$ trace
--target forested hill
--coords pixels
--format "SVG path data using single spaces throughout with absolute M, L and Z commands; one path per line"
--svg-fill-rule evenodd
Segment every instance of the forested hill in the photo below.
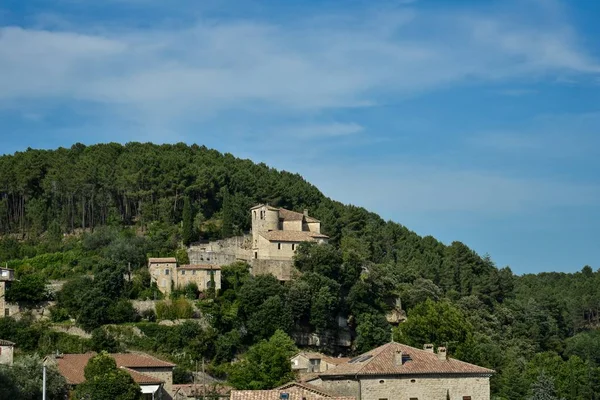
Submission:
M 460 242 L 447 247 L 431 237 L 422 238 L 397 223 L 383 221 L 379 216 L 364 209 L 339 203 L 328 198 L 297 174 L 278 171 L 263 164 L 258 164 L 196 145 L 161 145 L 134 143 L 123 145 L 111 143 L 91 146 L 76 144 L 69 149 L 61 148 L 52 151 L 30 150 L 0 157 L 0 234 L 17 234 L 22 238 L 34 239 L 49 229 L 70 233 L 85 228 L 90 230 L 103 225 L 135 225 L 143 230 L 156 222 L 171 225 L 182 222 L 185 199 L 191 203 L 197 235 L 210 239 L 236 234 L 250 229 L 250 207 L 262 202 L 295 210 L 309 209 L 312 215 L 321 220 L 324 232 L 331 237 L 331 242 L 344 250 L 352 248 L 363 261 L 398 266 L 400 275 L 409 277 L 418 276 L 430 279 L 445 290 L 454 290 L 463 296 L 481 292 L 496 298 L 503 297 L 500 277 L 490 261 L 482 259 Z
M 110 323 L 135 323 L 145 334 L 144 340 L 119 343 L 134 348 L 162 353 L 181 364 L 207 359 L 214 370 L 224 372 L 236 387 L 245 387 L 228 366 L 235 359 L 279 330 L 291 335 L 298 329 L 314 332 L 336 331 L 338 315 L 348 319 L 353 341 L 352 354 L 367 350 L 390 340 L 390 328 L 385 315 L 400 303 L 409 320 L 394 328 L 395 339 L 418 347 L 426 343 L 445 344 L 453 357 L 497 370 L 492 382 L 493 398 L 516 400 L 529 398 L 534 383 L 540 380 L 545 388 L 553 380 L 558 396 L 570 399 L 599 399 L 600 379 L 600 273 L 587 266 L 575 274 L 551 273 L 516 277 L 508 267 L 498 269 L 489 257 L 481 257 L 459 241 L 446 246 L 430 236 L 421 237 L 398 223 L 386 221 L 365 209 L 333 201 L 300 176 L 195 145 L 112 144 L 76 145 L 51 151 L 30 150 L 0 157 L 0 262 L 16 269 L 21 281 L 13 286 L 6 299 L 40 301 L 47 278 L 69 278 L 50 316 L 54 323 L 70 319 L 89 331 Z M 281 286 L 272 276 L 250 277 L 246 266 L 223 267 L 223 289 L 208 299 L 187 292 L 210 317 L 211 328 L 163 327 L 134 312 L 129 300 L 155 297 L 145 265 L 147 256 L 182 256 L 182 245 L 200 239 L 214 239 L 236 235 L 250 229 L 250 206 L 264 202 L 298 211 L 305 209 L 322 221 L 322 230 L 332 238 L 328 246 L 300 245 L 294 265 L 303 273 L 299 279 Z M 0 319 L 0 337 L 19 343 L 23 351 L 81 350 L 83 344 L 51 338 L 46 326 Z M 122 274 L 130 263 L 135 277 L 124 283 Z M 276 387 L 277 379 L 260 387 Z M 94 273 L 94 280 L 79 276 Z

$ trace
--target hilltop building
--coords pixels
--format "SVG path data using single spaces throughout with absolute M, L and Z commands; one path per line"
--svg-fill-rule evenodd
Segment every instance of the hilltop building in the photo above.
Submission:
M 0 317 L 4 317 L 9 316 L 13 314 L 12 310 L 14 311 L 10 304 L 6 303 L 5 296 L 7 290 L 10 286 L 13 281 L 15 281 L 14 274 L 14 270 L 7 268 L 0 268 Z
M 468 400 L 490 400 L 490 378 L 495 371 L 447 357 L 446 348 L 440 347 L 434 353 L 434 345 L 426 344 L 422 350 L 398 343 L 392 342 L 360 355 L 336 367 L 318 374 L 318 378 L 307 381 L 312 385 L 342 396 L 351 396 L 361 400 L 422 400 L 437 399 Z
M 195 283 L 200 291 L 204 291 L 211 288 L 218 290 L 221 288 L 221 270 L 220 266 L 208 264 L 178 265 L 176 258 L 148 258 L 148 267 L 152 283 L 156 283 L 160 291 L 164 294 L 169 295 L 173 289 L 185 287 L 188 283 Z
M 294 274 L 293 265 L 293 257 L 299 245 L 304 242 L 326 243 L 329 237 L 321 233 L 321 225 L 320 221 L 308 215 L 308 209 L 301 213 L 264 204 L 260 204 L 250 209 L 252 225 L 252 230 L 250 234 L 216 241 L 194 244 L 188 250 L 188 256 L 192 263 L 222 266 L 241 261 L 248 263 L 252 267 L 252 275 L 272 274 L 282 281 L 292 280 Z

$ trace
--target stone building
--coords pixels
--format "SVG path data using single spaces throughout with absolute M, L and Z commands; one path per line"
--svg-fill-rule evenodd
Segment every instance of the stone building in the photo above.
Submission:
M 306 352 L 302 351 L 294 355 L 291 360 L 292 371 L 296 372 L 301 380 L 305 380 L 305 378 L 324 372 L 348 361 L 349 361 L 349 358 L 343 357 L 331 357 L 320 353 L 312 352 Z
M 11 306 L 6 302 L 5 297 L 6 291 L 10 286 L 11 282 L 15 281 L 14 274 L 14 270 L 6 268 L 0 268 L 0 317 L 11 316 Z
M 433 345 L 425 345 L 423 350 L 392 342 L 379 347 L 319 374 L 317 378 L 309 381 L 309 383 L 334 393 L 345 396 L 353 396 L 360 400 L 428 400 L 432 399 L 471 400 L 490 400 L 490 378 L 495 371 L 447 357 L 445 347 L 439 347 L 436 354 Z
M 13 362 L 14 349 L 15 343 L 6 340 L 0 339 L 0 364 L 5 365 L 12 366 Z
M 173 386 L 173 371 L 175 364 L 164 361 L 143 353 L 117 353 L 109 355 L 115 360 L 117 367 L 122 369 L 132 376 L 133 380 L 140 385 L 144 400 L 169 400 L 173 398 L 174 389 Z M 97 353 L 86 353 L 84 354 L 66 354 L 52 357 L 57 366 L 60 373 L 66 380 L 71 389 L 85 381 L 84 370 L 88 362 Z
M 151 277 L 151 282 L 157 284 L 157 286 L 162 293 L 168 295 L 173 289 L 185 287 L 188 283 L 195 283 L 200 291 L 204 291 L 210 288 L 217 290 L 221 289 L 221 266 L 206 264 L 178 265 L 176 258 L 149 258 L 148 263 L 149 272 Z
M 252 228 L 252 259 L 258 259 L 291 261 L 299 244 L 305 242 L 325 243 L 328 239 L 327 235 L 321 234 L 320 221 L 308 215 L 308 209 L 302 213 L 296 212 L 263 204 L 251 208 Z

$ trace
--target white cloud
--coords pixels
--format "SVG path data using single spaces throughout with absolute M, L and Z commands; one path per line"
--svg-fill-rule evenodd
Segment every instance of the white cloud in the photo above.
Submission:
M 302 139 L 307 139 L 327 137 L 342 137 L 356 134 L 363 131 L 364 127 L 355 123 L 345 123 L 333 122 L 335 123 L 330 123 L 307 125 L 301 126 L 285 127 L 279 130 L 277 133 Z
M 169 125 L 183 116 L 197 118 L 213 116 L 224 110 L 243 108 L 259 112 L 317 112 L 331 108 L 363 106 L 377 103 L 383 93 L 405 96 L 465 81 L 544 76 L 548 74 L 574 75 L 600 72 L 598 63 L 579 47 L 577 38 L 561 21 L 541 27 L 519 24 L 502 17 L 493 17 L 457 12 L 418 12 L 413 9 L 400 8 L 383 13 L 376 12 L 355 16 L 344 14 L 337 17 L 291 21 L 284 25 L 246 20 L 220 21 L 201 19 L 194 26 L 182 29 L 126 30 L 113 27 L 95 27 L 93 32 L 83 33 L 84 29 L 60 32 L 9 27 L 0 29 L 0 100 L 31 99 L 55 99 L 93 102 L 107 106 L 129 118 Z

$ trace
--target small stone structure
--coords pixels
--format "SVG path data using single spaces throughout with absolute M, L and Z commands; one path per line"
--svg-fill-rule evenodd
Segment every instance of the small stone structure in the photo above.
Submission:
M 5 295 L 7 290 L 15 279 L 14 274 L 14 270 L 7 268 L 0 268 L 0 318 L 13 315 L 16 309 L 18 312 L 18 306 L 7 303 L 5 299 Z
M 0 364 L 5 365 L 12 366 L 13 362 L 14 349 L 15 343 L 11 342 L 7 340 L 0 339 Z
M 219 290 L 221 286 L 221 269 L 219 265 L 202 264 L 178 265 L 176 258 L 149 258 L 148 265 L 152 283 L 156 283 L 160 291 L 164 294 L 170 294 L 174 288 L 182 288 L 191 283 L 195 283 L 200 291 L 204 291 L 211 288 Z

